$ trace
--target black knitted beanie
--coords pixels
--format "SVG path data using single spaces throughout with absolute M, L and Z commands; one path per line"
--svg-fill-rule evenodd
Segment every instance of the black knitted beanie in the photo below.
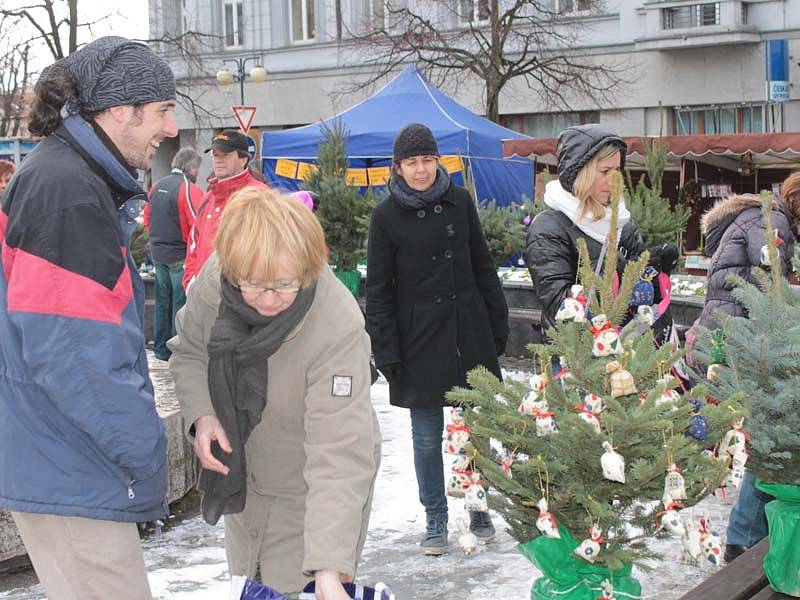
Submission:
M 437 144 L 432 132 L 427 126 L 419 123 L 413 123 L 404 127 L 398 134 L 394 141 L 393 148 L 393 162 L 398 163 L 404 159 L 415 156 L 430 155 L 439 156 L 439 152 Z

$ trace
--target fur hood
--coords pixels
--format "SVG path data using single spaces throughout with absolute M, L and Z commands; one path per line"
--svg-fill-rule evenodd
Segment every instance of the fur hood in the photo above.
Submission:
M 757 218 L 760 222 L 761 218 L 760 214 L 761 202 L 760 196 L 753 194 L 739 194 L 728 196 L 716 202 L 714 206 L 703 215 L 701 222 L 701 230 L 705 236 L 705 244 L 704 253 L 708 256 L 712 256 L 716 251 L 726 230 L 737 218 L 741 214 L 746 210 L 753 208 L 760 210 Z M 782 212 L 791 224 L 791 218 L 783 203 L 777 199 L 773 199 L 772 210 Z
M 754 194 L 741 194 L 739 195 L 731 195 L 716 202 L 703 216 L 701 222 L 701 230 L 704 234 L 708 235 L 710 228 L 719 222 L 731 220 L 747 208 L 758 207 L 760 208 L 761 200 L 759 196 Z

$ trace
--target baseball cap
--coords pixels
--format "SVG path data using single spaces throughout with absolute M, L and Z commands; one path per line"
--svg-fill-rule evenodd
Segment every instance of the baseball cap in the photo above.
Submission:
M 217 149 L 227 153 L 236 151 L 244 155 L 248 154 L 249 147 L 248 138 L 238 130 L 234 129 L 226 129 L 213 136 L 211 147 L 207 149 L 203 152 L 208 153 L 213 149 Z

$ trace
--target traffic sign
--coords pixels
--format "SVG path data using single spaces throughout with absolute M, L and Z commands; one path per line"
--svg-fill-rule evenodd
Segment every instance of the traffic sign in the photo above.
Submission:
M 253 121 L 256 110 L 256 106 L 234 105 L 232 108 L 235 118 L 243 134 L 247 134 Z

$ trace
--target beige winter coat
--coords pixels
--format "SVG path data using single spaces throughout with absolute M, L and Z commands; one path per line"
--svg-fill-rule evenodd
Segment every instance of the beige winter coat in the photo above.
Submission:
M 254 505 L 265 497 L 278 499 L 270 505 L 292 507 L 286 514 L 270 514 L 263 522 L 265 540 L 269 540 L 271 523 L 281 525 L 284 539 L 293 519 L 298 521 L 294 542 L 301 565 L 283 564 L 278 570 L 288 567 L 307 576 L 319 569 L 332 569 L 353 578 L 366 531 L 373 486 L 380 460 L 380 432 L 370 400 L 369 339 L 365 331 L 363 317 L 354 298 L 326 265 L 318 280 L 315 297 L 306 317 L 269 360 L 267 404 L 260 424 L 254 429 L 246 445 L 248 500 L 255 494 Z M 168 343 L 173 353 L 169 364 L 188 429 L 202 415 L 214 415 L 207 384 L 207 345 L 220 301 L 220 273 L 217 258 L 213 254 L 197 278 L 177 319 L 177 336 Z M 230 517 L 226 517 L 226 540 L 229 562 L 254 564 L 253 551 L 239 547 L 248 540 L 231 540 Z M 237 529 L 256 537 L 257 524 L 238 523 Z M 290 562 L 294 549 L 281 552 L 281 562 Z

